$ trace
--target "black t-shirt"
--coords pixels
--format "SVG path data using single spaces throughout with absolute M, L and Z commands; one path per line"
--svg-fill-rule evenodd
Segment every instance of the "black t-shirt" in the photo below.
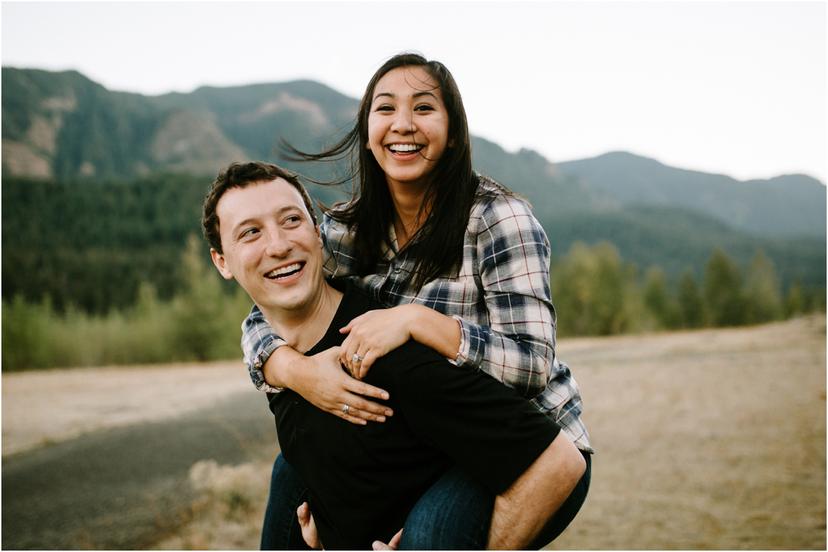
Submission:
M 369 549 L 374 539 L 387 541 L 400 529 L 415 502 L 448 467 L 455 463 L 495 495 L 504 492 L 552 442 L 560 430 L 554 422 L 514 391 L 481 372 L 469 368 L 454 366 L 434 351 L 411 340 L 375 362 L 364 381 L 389 391 L 389 405 L 395 413 L 384 422 L 358 426 L 318 409 L 291 390 L 269 395 L 270 407 L 275 416 L 279 442 L 285 459 L 298 471 L 311 492 L 309 501 L 323 546 L 328 549 Z M 353 318 L 379 306 L 359 289 L 349 285 L 326 335 L 306 354 L 311 355 L 341 344 L 345 337 L 337 331 Z

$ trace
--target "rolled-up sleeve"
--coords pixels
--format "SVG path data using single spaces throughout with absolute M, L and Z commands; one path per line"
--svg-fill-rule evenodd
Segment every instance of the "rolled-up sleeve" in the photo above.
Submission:
M 264 365 L 273 352 L 279 347 L 286 344 L 284 340 L 277 336 L 258 307 L 254 305 L 249 315 L 242 323 L 242 333 L 241 344 L 244 356 L 244 361 L 247 366 L 251 379 L 258 390 L 274 393 L 280 392 L 284 389 L 271 386 L 265 380 L 263 369 Z
M 479 274 L 489 318 L 489 325 L 475 324 L 456 316 L 461 328 L 461 346 L 455 362 L 476 367 L 528 397 L 534 396 L 543 390 L 550 378 L 555 355 L 555 312 L 551 300 L 549 277 L 550 246 L 546 234 L 526 203 L 516 198 L 499 198 L 489 203 L 481 214 L 477 237 L 477 254 Z

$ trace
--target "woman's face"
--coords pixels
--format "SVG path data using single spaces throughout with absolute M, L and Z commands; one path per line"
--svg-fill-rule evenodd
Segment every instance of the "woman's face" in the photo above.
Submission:
M 368 119 L 368 146 L 385 174 L 388 184 L 393 187 L 405 184 L 423 184 L 447 147 L 449 119 L 438 84 L 423 67 L 416 66 L 394 68 L 384 75 L 375 86 Z

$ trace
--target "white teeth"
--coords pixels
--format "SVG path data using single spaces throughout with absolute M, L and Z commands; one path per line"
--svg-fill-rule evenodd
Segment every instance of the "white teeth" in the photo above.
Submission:
M 404 153 L 416 151 L 422 149 L 423 145 L 413 144 L 393 144 L 388 147 L 393 151 L 396 152 Z
M 300 270 L 302 265 L 299 263 L 295 263 L 290 265 L 276 269 L 270 272 L 266 276 L 269 278 L 273 278 L 282 276 Z

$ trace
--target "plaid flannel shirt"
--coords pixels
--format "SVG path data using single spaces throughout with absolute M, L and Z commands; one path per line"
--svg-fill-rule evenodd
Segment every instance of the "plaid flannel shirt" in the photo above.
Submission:
M 425 305 L 457 320 L 461 329 L 461 345 L 454 363 L 479 369 L 528 397 L 543 411 L 550 415 L 581 449 L 592 452 L 587 431 L 580 419 L 582 405 L 578 387 L 568 367 L 555 357 L 556 316 L 551 300 L 549 276 L 550 246 L 545 232 L 525 201 L 501 193 L 499 185 L 482 176 L 479 186 L 495 195 L 478 200 L 473 207 L 465 236 L 462 265 L 456 277 L 437 278 L 415 291 L 409 284 L 414 262 L 411 253 L 417 245 L 413 243 L 399 254 L 388 248 L 374 274 L 355 276 L 352 237 L 345 225 L 325 215 L 321 227 L 326 254 L 324 269 L 328 277 L 352 277 L 380 303 L 389 306 L 412 303 Z M 242 347 L 252 380 L 259 390 L 280 392 L 265 382 L 261 368 L 274 349 L 286 343 L 275 334 L 256 306 L 242 325 Z M 390 233 L 392 243 L 397 243 L 392 227 Z

